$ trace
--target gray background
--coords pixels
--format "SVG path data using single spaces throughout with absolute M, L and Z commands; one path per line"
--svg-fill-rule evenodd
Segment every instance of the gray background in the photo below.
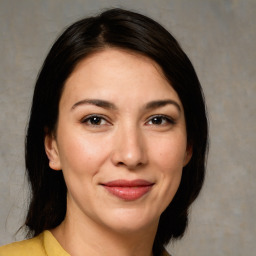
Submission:
M 192 208 L 189 229 L 182 240 L 170 245 L 168 249 L 175 255 L 183 256 L 224 255 L 253 255 L 256 250 L 256 173 L 254 165 L 256 140 L 255 104 L 256 88 L 256 1 L 252 0 L 143 0 L 132 1 L 70 0 L 0 0 L 0 123 L 0 245 L 23 238 L 22 233 L 14 234 L 23 222 L 27 201 L 26 180 L 24 174 L 23 148 L 25 131 L 35 79 L 45 57 L 56 36 L 69 24 L 86 15 L 97 13 L 100 9 L 117 6 L 139 11 L 157 20 L 173 33 L 190 57 L 197 71 L 205 92 L 210 120 L 211 144 L 206 181 L 201 195 Z

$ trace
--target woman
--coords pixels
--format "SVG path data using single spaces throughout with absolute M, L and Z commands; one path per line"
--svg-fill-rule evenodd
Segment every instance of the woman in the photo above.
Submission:
M 98 16 L 84 19 L 70 26 L 58 39 L 48 54 L 36 83 L 26 141 L 26 166 L 32 193 L 30 205 L 25 224 L 32 239 L 3 246 L 0 250 L 0 255 L 128 255 L 153 256 L 168 255 L 163 246 L 173 239 L 182 237 L 187 226 L 188 208 L 198 195 L 203 184 L 208 140 L 207 120 L 201 86 L 191 63 L 172 35 L 156 22 L 140 14 L 120 9 L 113 9 L 104 12 Z

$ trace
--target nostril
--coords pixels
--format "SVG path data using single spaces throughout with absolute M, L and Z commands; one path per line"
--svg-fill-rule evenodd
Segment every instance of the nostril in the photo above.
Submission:
M 114 148 L 110 157 L 113 164 L 116 166 L 124 167 L 128 169 L 137 169 L 137 168 L 142 166 L 147 163 L 147 156 L 144 147 L 144 145 L 141 140 L 134 137 L 135 138 L 131 139 L 130 136 L 126 142 L 127 143 L 123 143 L 123 140 L 119 140 L 118 143 L 116 143 Z
M 144 164 L 141 162 L 134 163 L 130 163 L 122 162 L 121 161 L 117 163 L 117 166 L 123 167 L 122 166 L 127 168 L 128 169 L 132 169 L 130 170 L 134 169 L 138 169 L 137 168 L 142 166 Z

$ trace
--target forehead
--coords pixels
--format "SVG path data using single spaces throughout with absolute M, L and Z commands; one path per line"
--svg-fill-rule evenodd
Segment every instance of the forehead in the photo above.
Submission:
M 127 72 L 128 70 L 132 71 L 141 69 L 150 71 L 153 75 L 160 76 L 166 80 L 166 78 L 163 72 L 161 67 L 155 61 L 148 57 L 137 52 L 126 49 L 119 48 L 109 47 L 93 53 L 88 56 L 80 61 L 76 66 L 74 70 L 69 77 L 71 77 L 80 72 L 81 70 L 86 68 L 88 71 L 96 71 L 95 66 L 98 70 L 98 72 L 111 72 L 112 68 L 113 68 L 119 71 L 125 70 Z M 139 75 L 143 76 L 143 72 Z M 122 63 L 122 65 L 119 64 Z
M 164 98 L 169 95 L 178 99 L 179 97 L 165 77 L 160 66 L 156 62 L 149 58 L 140 54 L 130 51 L 114 48 L 108 48 L 93 54 L 80 61 L 65 83 L 62 99 L 64 98 L 81 97 L 82 95 L 96 98 L 103 97 L 108 97 L 108 100 L 112 100 L 111 96 L 119 95 L 119 98 L 129 98 L 134 101 L 135 99 L 141 100 L 142 95 L 145 100 L 150 101 L 152 97 Z

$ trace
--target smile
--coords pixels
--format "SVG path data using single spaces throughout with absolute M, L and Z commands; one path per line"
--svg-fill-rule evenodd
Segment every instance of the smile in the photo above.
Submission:
M 106 190 L 112 194 L 113 195 L 121 199 L 129 201 L 137 200 L 149 192 L 152 188 L 154 184 L 145 180 L 134 180 L 130 181 L 126 180 L 116 180 L 114 181 L 108 182 L 104 184 L 102 184 Z

